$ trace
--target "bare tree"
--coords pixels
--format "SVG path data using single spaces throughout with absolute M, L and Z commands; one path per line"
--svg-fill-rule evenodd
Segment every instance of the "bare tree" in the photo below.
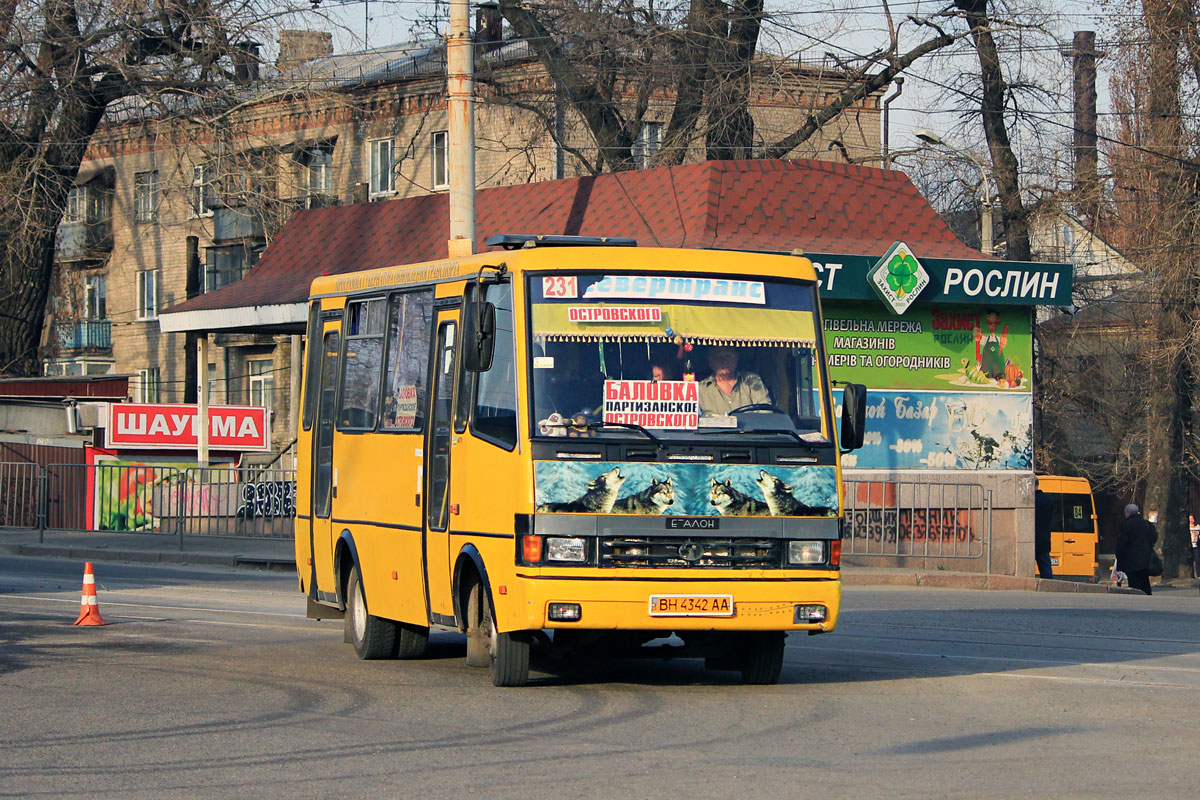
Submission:
M 786 157 L 835 119 L 878 92 L 919 59 L 967 36 L 967 30 L 947 31 L 961 15 L 952 8 L 930 18 L 908 17 L 896 23 L 883 3 L 889 29 L 888 42 L 868 54 L 844 60 L 826 71 L 800 68 L 798 53 L 759 52 L 762 27 L 772 21 L 761 0 L 690 0 L 664 4 L 640 3 L 629 0 L 560 0 L 534 5 L 512 0 L 500 0 L 500 11 L 518 36 L 527 41 L 556 85 L 557 96 L 582 117 L 599 153 L 589 162 L 596 171 L 629 169 L 640 165 L 634 154 L 652 96 L 668 104 L 660 153 L 653 158 L 656 164 L 681 164 L 697 142 L 706 158 Z M 771 86 L 794 90 L 803 80 L 820 87 L 800 102 L 810 105 L 799 126 L 769 142 L 756 127 L 751 111 L 756 87 Z M 904 49 L 905 27 L 925 32 L 917 45 Z M 832 97 L 817 103 L 814 96 L 832 93 Z
M 0 373 L 35 374 L 38 348 L 53 269 L 55 233 L 63 214 L 68 194 L 92 137 L 106 119 L 169 115 L 174 108 L 198 103 L 216 88 L 236 85 L 238 55 L 274 21 L 292 12 L 289 6 L 257 0 L 175 0 L 141 4 L 97 2 L 93 0 L 9 0 L 0 4 L 0 184 L 7 199 L 0 211 Z

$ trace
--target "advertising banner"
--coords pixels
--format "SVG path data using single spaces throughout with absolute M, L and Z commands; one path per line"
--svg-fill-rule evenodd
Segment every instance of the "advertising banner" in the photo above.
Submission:
M 105 429 L 106 447 L 142 449 L 198 449 L 198 406 L 189 404 L 136 404 L 114 403 L 109 406 L 108 424 Z M 269 430 L 266 408 L 253 406 L 209 406 L 209 445 L 213 450 L 269 451 Z
M 622 514 L 700 516 L 837 516 L 839 503 L 835 467 L 816 465 L 793 468 L 766 467 L 758 465 L 615 462 L 537 461 L 535 465 L 535 488 L 538 513 Z
M 1032 396 L 1028 394 L 994 394 L 983 392 L 932 392 L 880 390 L 870 389 L 867 401 L 867 424 L 864 447 L 843 457 L 843 467 L 866 469 L 1006 469 L 1029 470 L 1032 466 Z
M 918 249 L 913 255 L 920 259 L 922 270 L 928 273 L 928 284 L 915 299 L 919 302 L 928 302 L 979 305 L 1067 306 L 1073 303 L 1073 266 L 1067 263 L 1018 262 L 983 258 L 976 260 L 957 260 L 926 257 Z M 816 271 L 823 300 L 867 300 L 881 303 L 868 276 L 879 263 L 879 256 L 806 252 Z
M 1029 393 L 1032 357 L 1031 316 L 1027 308 L 1002 307 L 997 309 L 957 307 L 920 306 L 910 309 L 901 319 L 879 306 L 830 304 L 825 308 L 824 337 L 832 379 L 863 383 L 872 388 L 987 391 Z

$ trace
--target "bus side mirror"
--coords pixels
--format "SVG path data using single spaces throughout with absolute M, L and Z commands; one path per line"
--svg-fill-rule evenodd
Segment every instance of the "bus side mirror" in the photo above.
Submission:
M 470 372 L 486 372 L 492 367 L 495 343 L 495 306 L 491 303 L 475 300 L 465 305 L 462 323 L 463 327 L 462 354 L 464 369 Z
M 861 448 L 864 442 L 866 419 L 866 398 L 867 390 L 866 385 L 850 383 L 844 386 L 843 393 L 840 434 L 839 439 L 843 452 L 847 452 Z

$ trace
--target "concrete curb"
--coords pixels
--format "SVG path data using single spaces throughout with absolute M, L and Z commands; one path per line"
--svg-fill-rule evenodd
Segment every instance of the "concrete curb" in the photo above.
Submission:
M 31 557 L 52 558 L 86 561 L 107 561 L 143 564 L 182 564 L 275 570 L 295 570 L 295 559 L 229 553 L 206 553 L 190 551 L 159 551 L 82 547 L 24 543 L 0 545 L 0 552 Z
M 842 580 L 845 585 L 903 586 L 1003 591 L 1029 591 L 1096 594 L 1105 593 L 1128 594 L 1142 594 L 1138 590 L 1106 584 L 977 573 L 934 572 L 916 571 L 873 571 L 869 567 L 842 571 Z
M 1107 583 L 1094 583 L 989 574 L 940 571 L 915 571 L 856 567 L 842 570 L 842 583 L 848 586 L 894 586 L 1003 591 L 1028 591 L 1099 594 L 1104 593 L 1142 595 L 1140 591 L 1126 587 L 1117 587 Z M 185 564 L 277 571 L 296 571 L 294 557 L 240 553 L 139 549 L 117 547 L 85 546 L 27 542 L 23 543 L 0 543 L 0 552 L 33 557 L 67 559 L 81 561 L 109 561 L 143 564 Z M 1153 587 L 1157 589 L 1175 588 L 1168 584 Z

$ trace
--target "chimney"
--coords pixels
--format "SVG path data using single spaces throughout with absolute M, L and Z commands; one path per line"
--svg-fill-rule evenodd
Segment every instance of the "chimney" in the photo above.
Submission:
M 282 30 L 280 34 L 277 66 L 281 69 L 303 63 L 314 59 L 332 55 L 333 51 L 332 34 L 324 31 L 294 30 Z
M 259 68 L 260 60 L 259 48 L 261 43 L 250 41 L 245 41 L 236 44 L 232 55 L 235 72 L 235 82 L 240 85 L 249 85 L 258 81 L 260 76 Z
M 1095 50 L 1095 33 L 1091 31 L 1078 31 L 1074 33 L 1072 49 L 1065 54 L 1073 58 L 1074 126 L 1074 188 L 1076 210 L 1089 226 L 1093 225 L 1099 208 L 1099 183 L 1097 169 L 1097 114 L 1096 59 L 1103 54 Z
M 476 28 L 474 37 L 477 53 L 482 54 L 494 51 L 503 45 L 502 25 L 503 19 L 499 11 L 498 4 L 494 2 L 482 2 L 477 5 L 476 20 Z

